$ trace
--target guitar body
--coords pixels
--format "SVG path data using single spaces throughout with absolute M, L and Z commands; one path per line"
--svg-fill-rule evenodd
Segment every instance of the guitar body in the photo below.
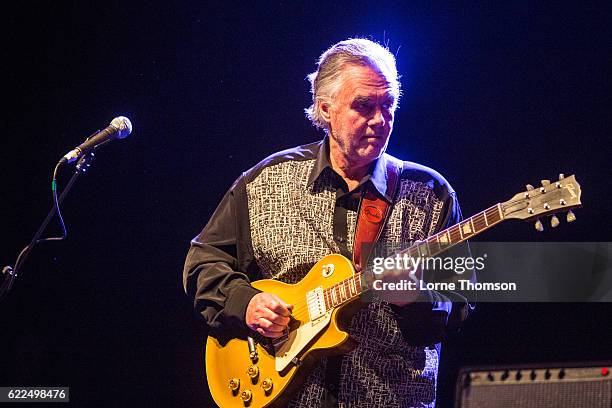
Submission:
M 281 349 L 275 352 L 259 343 L 255 343 L 257 358 L 251 359 L 247 338 L 234 338 L 224 344 L 214 337 L 209 336 L 206 345 L 206 372 L 210 391 L 216 403 L 222 408 L 247 406 L 253 408 L 279 406 L 284 406 L 295 394 L 295 390 L 307 375 L 296 375 L 305 372 L 316 363 L 320 356 L 345 353 L 355 345 L 345 330 L 346 322 L 360 302 L 358 298 L 331 311 L 329 317 L 321 319 L 320 327 L 311 328 L 312 324 L 307 317 L 306 294 L 320 287 L 326 289 L 343 281 L 354 275 L 352 263 L 342 255 L 334 254 L 322 258 L 298 284 L 288 284 L 274 280 L 262 280 L 253 282 L 252 286 L 264 292 L 273 293 L 288 303 L 294 305 L 293 315 L 299 320 L 289 327 L 296 328 L 299 322 L 299 329 L 290 332 L 304 332 L 296 336 L 291 335 Z M 286 351 L 297 354 L 295 360 L 279 371 L 276 354 Z M 257 367 L 258 374 L 252 378 L 247 371 L 253 366 Z M 270 381 L 272 387 L 268 392 L 263 389 L 264 380 Z M 230 380 L 238 381 L 238 386 L 233 391 L 230 387 Z M 250 391 L 250 396 L 244 391 Z

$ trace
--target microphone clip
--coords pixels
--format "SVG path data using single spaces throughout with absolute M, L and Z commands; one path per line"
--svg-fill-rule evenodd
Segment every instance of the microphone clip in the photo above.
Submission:
M 95 157 L 95 153 L 96 152 L 92 151 L 88 154 L 86 154 L 80 157 L 80 158 L 77 162 L 76 167 L 77 171 L 81 172 L 82 173 L 86 173 L 89 169 Z

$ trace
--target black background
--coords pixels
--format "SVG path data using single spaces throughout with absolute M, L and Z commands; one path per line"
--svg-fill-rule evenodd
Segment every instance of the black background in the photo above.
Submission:
M 483 240 L 609 241 L 608 197 L 612 95 L 612 6 L 602 4 L 548 5 L 486 3 L 435 7 L 426 2 L 401 7 L 385 2 L 318 3 L 262 2 L 253 7 L 227 3 L 174 2 L 21 2 L 3 11 L 3 38 L 2 193 L 1 264 L 11 264 L 49 210 L 51 169 L 62 155 L 116 116 L 125 115 L 133 121 L 134 134 L 99 151 L 90 172 L 76 184 L 62 208 L 70 232 L 67 242 L 41 245 L 28 260 L 11 295 L 0 306 L 0 385 L 69 385 L 74 406 L 210 406 L 203 368 L 204 327 L 193 316 L 181 282 L 182 265 L 190 239 L 199 232 L 227 188 L 239 174 L 272 152 L 321 138 L 301 112 L 311 102 L 305 75 L 314 70 L 317 57 L 332 43 L 353 36 L 365 36 L 386 43 L 397 56 L 404 92 L 389 149 L 392 154 L 433 167 L 444 174 L 458 192 L 466 216 L 509 197 L 543 178 L 554 179 L 558 173 L 576 174 L 583 188 L 583 209 L 577 211 L 577 222 L 537 234 L 531 224 L 507 223 L 483 236 Z M 439 406 L 450 406 L 457 369 L 463 365 L 612 359 L 611 307 L 607 304 L 481 304 L 462 332 L 444 347 L 439 380 Z M 60 172 L 60 187 L 64 187 L 72 170 Z M 49 233 L 59 232 L 54 220 Z

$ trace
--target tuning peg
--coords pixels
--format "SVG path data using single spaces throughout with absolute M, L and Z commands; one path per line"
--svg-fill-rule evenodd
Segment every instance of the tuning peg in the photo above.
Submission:
M 534 190 L 534 188 L 531 184 L 527 184 L 526 187 L 527 190 L 529 191 Z
M 560 223 L 560 222 L 556 215 L 553 215 L 551 219 L 551 226 L 552 228 L 556 228 Z
M 567 222 L 572 222 L 576 220 L 576 217 L 574 213 L 570 210 L 567 214 Z
M 550 180 L 544 179 L 546 180 L 541 180 L 541 182 L 542 186 L 546 186 L 550 184 Z
M 542 222 L 538 219 L 535 223 L 535 229 L 540 232 L 542 232 L 544 230 Z
M 562 173 L 560 173 L 559 176 L 559 180 L 562 180 L 564 178 L 564 174 Z

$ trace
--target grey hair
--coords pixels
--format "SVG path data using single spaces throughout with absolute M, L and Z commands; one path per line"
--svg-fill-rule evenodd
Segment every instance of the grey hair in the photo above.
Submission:
M 327 129 L 328 125 L 320 113 L 320 103 L 332 103 L 341 85 L 343 69 L 348 65 L 368 66 L 384 77 L 389 84 L 395 97 L 395 110 L 401 94 L 401 88 L 394 55 L 385 47 L 376 42 L 367 39 L 355 38 L 336 43 L 323 53 L 318 60 L 316 71 L 308 75 L 307 78 L 311 85 L 312 105 L 305 109 L 306 115 L 313 125 L 319 128 Z

